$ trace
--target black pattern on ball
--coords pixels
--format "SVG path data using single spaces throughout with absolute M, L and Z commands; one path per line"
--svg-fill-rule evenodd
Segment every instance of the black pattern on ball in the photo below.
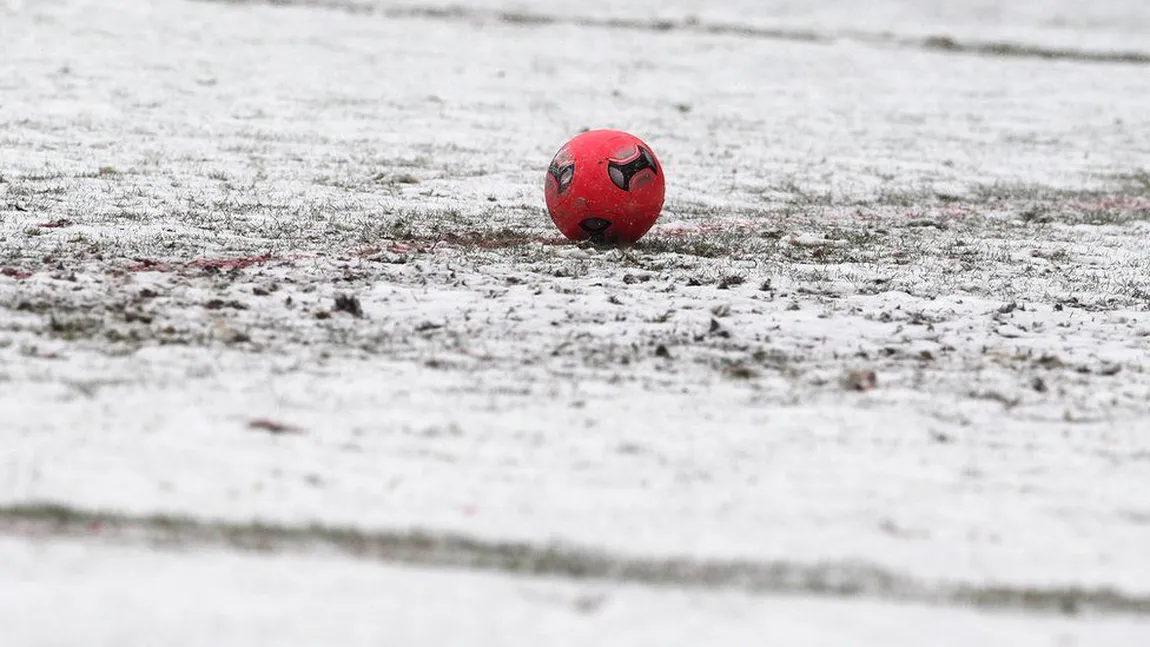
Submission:
M 591 217 L 583 219 L 578 226 L 587 234 L 587 238 L 593 242 L 604 242 L 605 238 L 606 230 L 611 226 L 611 222 L 602 218 Z
M 556 180 L 557 186 L 557 191 L 560 195 L 569 187 L 573 179 L 574 173 L 574 164 L 570 163 L 560 166 L 556 161 L 552 161 L 547 172 Z
M 637 155 L 631 160 L 624 162 L 608 161 L 608 174 L 614 184 L 619 188 L 625 191 L 629 191 L 632 178 L 638 173 L 649 168 L 657 176 L 658 170 L 652 153 L 643 146 L 639 146 Z

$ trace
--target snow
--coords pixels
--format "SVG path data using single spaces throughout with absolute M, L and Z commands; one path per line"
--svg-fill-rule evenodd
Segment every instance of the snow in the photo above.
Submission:
M 631 0 L 627 2 L 589 2 L 560 6 L 538 0 L 475 0 L 465 3 L 438 0 L 408 3 L 391 0 L 288 0 L 286 4 L 323 6 L 396 15 L 428 14 L 480 21 L 507 20 L 530 23 L 559 22 L 641 25 L 655 30 L 678 25 L 702 31 L 750 32 L 769 37 L 805 40 L 857 40 L 870 43 L 897 44 L 920 44 L 925 38 L 949 38 L 965 44 L 1007 44 L 1061 51 L 1092 53 L 1127 52 L 1149 54 L 1144 33 L 1150 28 L 1150 8 L 1137 0 L 1110 0 L 1085 4 L 1074 0 L 1026 0 L 1004 3 L 993 0 L 876 0 L 861 11 L 849 0 L 823 0 L 817 3 L 792 0 Z
M 965 375 L 927 377 L 940 396 L 914 387 L 924 379 L 917 366 L 879 368 L 880 391 L 844 396 L 838 386 L 841 371 L 828 358 L 892 342 L 897 324 L 775 315 L 785 304 L 764 305 L 756 316 L 745 301 L 733 299 L 725 323 L 742 340 L 758 329 L 771 330 L 772 348 L 812 354 L 799 381 L 769 372 L 745 384 L 690 366 L 691 349 L 672 344 L 678 367 L 644 359 L 633 369 L 587 367 L 556 349 L 562 341 L 530 329 L 563 311 L 545 299 L 526 310 L 515 340 L 484 339 L 459 352 L 435 351 L 436 367 L 407 360 L 257 356 L 229 350 L 145 348 L 123 359 L 74 350 L 60 359 L 8 369 L 9 431 L 22 440 L 9 450 L 8 500 L 65 500 L 87 508 L 147 512 L 158 510 L 233 519 L 303 520 L 364 527 L 424 527 L 538 542 L 560 539 L 632 553 L 816 561 L 851 558 L 934 579 L 1052 585 L 1118 586 L 1132 592 L 1150 592 L 1145 526 L 1123 518 L 1144 511 L 1141 460 L 1115 465 L 1116 456 L 1142 456 L 1150 449 L 1142 428 L 1147 387 L 1144 375 L 1119 380 L 1126 392 L 1055 375 L 1045 377 L 1062 398 L 1045 398 L 990 361 L 973 381 Z M 365 300 L 365 313 L 387 326 L 412 327 L 425 320 L 452 322 L 435 337 L 465 336 L 460 319 L 505 318 L 507 305 L 489 309 L 455 292 L 394 305 L 385 319 L 382 301 Z M 979 361 L 986 328 L 980 323 L 903 343 L 914 354 L 954 345 L 952 366 Z M 1108 331 L 1115 338 L 1088 351 L 1129 366 L 1145 339 L 1125 340 L 1122 327 L 1092 327 L 1097 345 Z M 626 342 L 636 332 L 584 308 L 586 333 Z M 1056 348 L 1063 329 L 1052 323 L 1047 334 L 1003 339 L 1001 349 Z M 261 417 L 281 421 L 308 432 L 271 441 L 245 427 Z M 695 315 L 682 298 L 676 325 L 705 331 L 709 315 Z M 897 295 L 847 298 L 857 308 L 889 307 Z M 967 299 L 959 313 L 992 310 L 996 305 Z M 1009 416 L 993 397 L 1020 399 Z M 636 312 L 662 305 L 630 301 Z M 77 438 L 75 420 L 89 421 Z
M 772 638 L 803 645 L 839 645 L 860 640 L 886 645 L 920 645 L 919 628 L 929 622 L 933 645 L 968 645 L 976 641 L 999 640 L 1012 645 L 1096 644 L 1138 645 L 1148 629 L 1145 620 L 1125 618 L 1053 618 L 1037 627 L 1027 617 L 1011 613 L 981 614 L 966 609 L 941 609 L 918 605 L 893 606 L 869 601 L 840 601 L 654 588 L 389 566 L 324 555 L 239 555 L 213 550 L 156 552 L 55 540 L 38 543 L 0 539 L 0 573 L 7 585 L 0 590 L 0 614 L 8 644 L 45 646 L 85 644 L 93 647 L 168 644 L 243 646 L 255 644 L 440 645 L 694 645 L 717 640 L 724 644 L 746 644 Z M 153 628 L 146 638 L 139 633 L 142 623 Z
M 1150 78 L 1144 64 L 939 52 L 872 35 L 937 35 L 1089 51 L 1142 50 L 1143 3 L 911 3 L 880 2 L 864 13 L 837 3 L 645 3 L 579 6 L 553 24 L 520 24 L 485 9 L 550 15 L 552 4 L 486 1 L 452 13 L 381 3 L 382 16 L 333 7 L 163 1 L 0 2 L 0 269 L 0 372 L 0 505 L 56 504 L 119 515 L 179 514 L 208 523 L 260 520 L 294 526 L 403 530 L 592 549 L 611 556 L 770 564 L 858 563 L 932 588 L 1108 591 L 1144 610 L 1150 597 L 1150 514 L 1145 495 L 1150 418 L 1150 224 Z M 1135 644 L 1145 612 L 1075 617 L 899 602 L 591 583 L 376 563 L 315 552 L 254 555 L 192 544 L 178 551 L 18 532 L 1 517 L 0 621 L 18 620 L 15 644 L 250 644 L 256 635 L 293 643 L 394 641 L 406 643 L 699 643 L 705 636 L 742 644 L 768 632 L 794 644 L 903 644 L 927 633 L 958 644 Z M 588 126 L 632 129 L 655 147 L 668 172 L 668 209 L 643 248 L 603 251 L 558 243 L 541 205 L 543 169 L 563 139 Z M 828 38 L 807 42 L 682 26 L 665 30 L 591 24 L 587 18 L 687 19 L 816 30 Z M 363 317 L 332 309 L 337 295 L 355 296 Z M 599 613 L 581 614 L 572 599 L 608 597 Z

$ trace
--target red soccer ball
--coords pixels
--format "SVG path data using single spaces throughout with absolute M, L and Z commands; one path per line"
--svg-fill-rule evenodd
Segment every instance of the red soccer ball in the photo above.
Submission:
M 589 240 L 596 243 L 617 244 L 634 243 L 652 227 L 659 215 L 664 201 L 665 189 L 663 169 L 650 146 L 631 134 L 612 130 L 596 130 L 580 134 L 568 141 L 553 158 L 545 179 L 545 195 L 548 211 L 554 223 L 565 236 L 574 241 Z

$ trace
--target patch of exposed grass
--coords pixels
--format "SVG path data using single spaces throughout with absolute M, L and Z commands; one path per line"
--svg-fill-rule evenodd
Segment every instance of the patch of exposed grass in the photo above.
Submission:
M 104 332 L 105 326 L 103 320 L 95 317 L 59 315 L 53 314 L 49 319 L 48 332 L 54 337 L 68 341 L 91 339 Z
M 761 239 L 757 240 L 743 232 L 717 232 L 715 233 L 703 233 L 679 236 L 657 235 L 650 235 L 640 240 L 635 246 L 635 250 L 649 254 L 678 254 L 712 259 L 719 258 L 739 259 L 751 255 L 761 255 L 768 252 Z

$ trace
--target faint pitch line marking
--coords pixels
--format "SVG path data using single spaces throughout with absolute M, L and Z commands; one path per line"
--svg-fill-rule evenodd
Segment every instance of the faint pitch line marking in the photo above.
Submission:
M 261 552 L 304 552 L 326 549 L 352 557 L 390 563 L 463 568 L 510 574 L 604 580 L 653 586 L 743 590 L 750 593 L 804 595 L 843 598 L 881 599 L 946 606 L 1068 615 L 1086 612 L 1150 616 L 1150 597 L 1103 587 L 1033 587 L 921 581 L 866 562 L 846 561 L 807 564 L 782 560 L 773 561 L 665 559 L 618 555 L 577 546 L 493 541 L 456 534 L 417 530 L 361 530 L 314 525 L 307 526 L 201 521 L 187 517 L 162 515 L 142 516 L 81 510 L 53 503 L 0 506 L 0 534 L 23 537 L 66 537 L 163 547 L 200 545 Z
M 242 5 L 266 4 L 275 6 L 306 7 L 338 10 L 351 13 L 401 18 L 418 18 L 475 22 L 492 22 L 522 26 L 562 25 L 658 32 L 677 31 L 764 39 L 820 43 L 848 40 L 881 45 L 889 45 L 930 51 L 960 53 L 992 57 L 1029 58 L 1097 63 L 1150 65 L 1150 53 L 1135 51 L 1093 51 L 1028 45 L 1008 42 L 963 42 L 949 36 L 939 35 L 917 38 L 850 30 L 833 33 L 821 33 L 810 30 L 775 28 L 702 21 L 696 18 L 651 20 L 624 18 L 597 18 L 582 16 L 561 16 L 523 12 L 474 9 L 453 5 L 441 7 L 389 6 L 365 4 L 347 0 L 197 0 L 203 2 Z

